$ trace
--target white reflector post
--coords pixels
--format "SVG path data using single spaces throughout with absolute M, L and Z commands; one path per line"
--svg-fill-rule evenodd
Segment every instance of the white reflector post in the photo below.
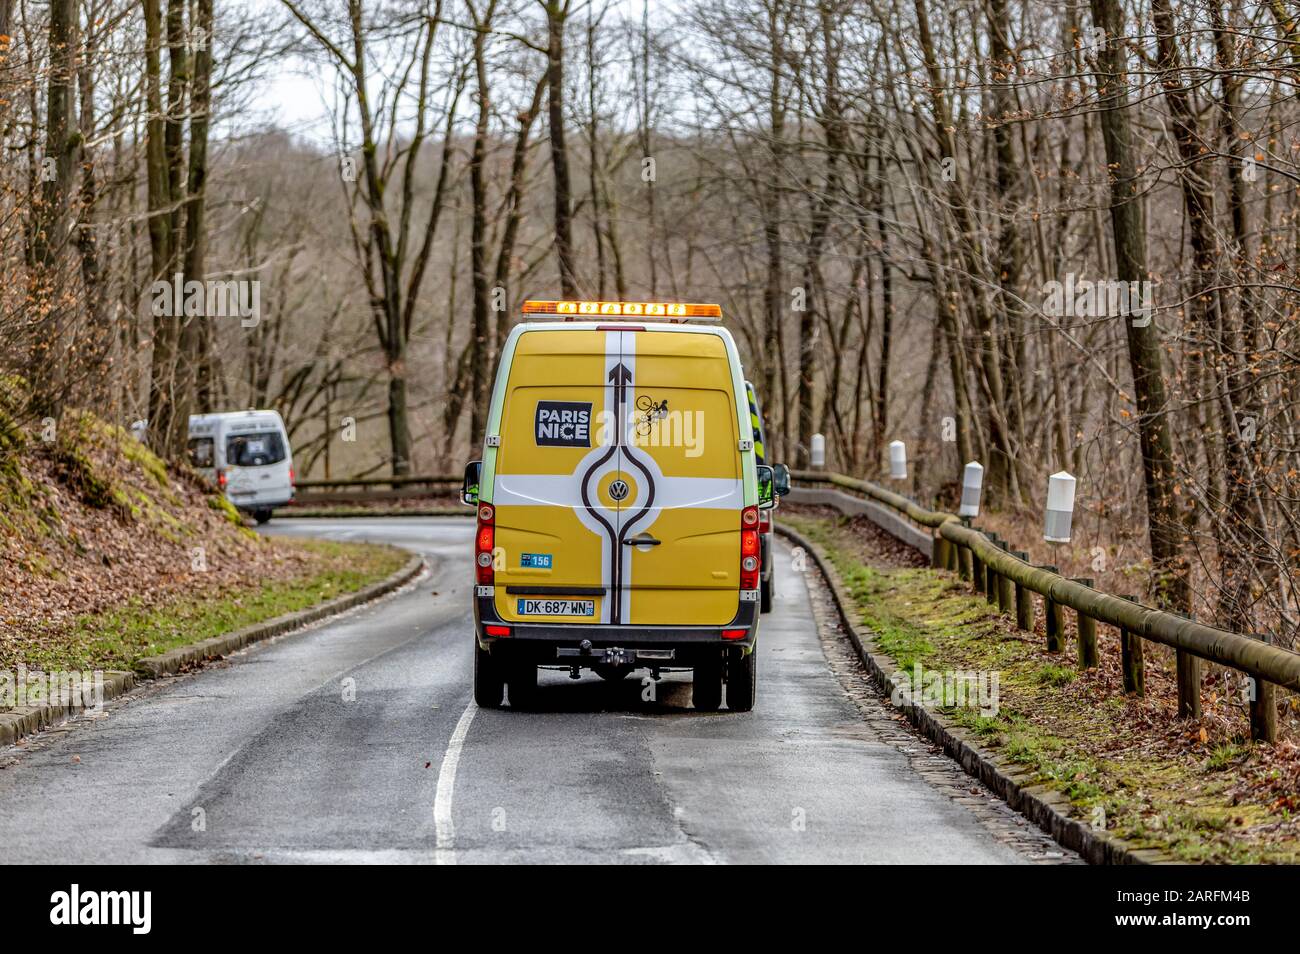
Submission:
M 889 444 L 890 470 L 890 476 L 894 479 L 907 479 L 907 467 L 906 450 L 904 442 L 896 440 Z
M 816 469 L 822 469 L 825 465 L 825 439 L 823 435 L 819 433 L 812 435 L 810 445 L 810 452 L 811 466 Z
M 979 515 L 981 500 L 984 468 L 978 461 L 971 461 L 965 465 L 962 484 L 962 492 L 959 511 L 959 516 L 975 517 Z
M 1050 476 L 1046 507 L 1044 538 L 1047 542 L 1065 543 L 1070 541 L 1073 508 L 1075 495 L 1076 479 L 1064 470 Z

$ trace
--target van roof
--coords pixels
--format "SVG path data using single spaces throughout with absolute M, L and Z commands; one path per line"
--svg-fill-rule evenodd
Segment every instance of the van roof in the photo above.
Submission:
M 278 411 L 271 409 L 248 409 L 241 411 L 217 412 L 205 414 L 195 414 L 189 416 L 189 425 L 193 427 L 198 425 L 222 422 L 236 423 L 240 422 L 259 423 L 270 421 L 282 424 L 282 419 Z
M 730 332 L 725 328 L 715 324 L 703 325 L 693 325 L 682 323 L 647 321 L 637 321 L 624 318 L 609 320 L 526 320 L 518 324 L 517 328 L 528 331 L 591 331 L 595 330 L 694 333 L 701 333 L 730 338 Z

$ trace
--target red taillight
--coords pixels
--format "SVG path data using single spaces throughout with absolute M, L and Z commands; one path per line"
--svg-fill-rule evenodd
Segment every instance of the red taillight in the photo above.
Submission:
M 772 529 L 772 519 L 769 511 L 762 511 L 760 514 L 760 524 L 759 528 L 761 533 L 769 533 Z
M 289 478 L 291 486 L 295 484 L 296 480 L 296 475 L 295 470 L 291 467 L 289 470 Z
M 485 635 L 497 637 L 508 637 L 510 634 L 510 626 L 490 624 L 484 626 Z
M 747 507 L 742 511 L 741 530 L 741 556 L 740 589 L 745 590 L 757 590 L 760 586 L 761 564 L 761 550 L 759 536 L 759 512 L 757 507 Z
M 726 640 L 734 640 L 744 638 L 747 634 L 747 630 L 743 629 L 723 629 L 721 633 L 722 638 Z
M 494 585 L 494 508 L 489 504 L 480 504 L 478 511 L 478 522 L 475 543 L 475 560 L 476 582 L 480 585 Z M 508 635 L 508 628 L 506 633 L 497 635 Z

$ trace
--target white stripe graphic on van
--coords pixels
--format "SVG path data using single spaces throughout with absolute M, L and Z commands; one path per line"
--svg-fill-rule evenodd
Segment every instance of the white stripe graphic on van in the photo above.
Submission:
M 627 416 L 628 397 L 635 381 L 635 337 L 628 332 L 607 332 L 606 361 L 606 379 L 609 392 L 606 406 L 615 409 L 614 445 L 616 450 L 616 464 L 620 473 L 628 456 L 626 429 L 630 423 Z M 627 501 L 620 501 L 615 524 L 610 535 L 611 550 L 610 571 L 610 622 L 617 624 L 630 617 L 630 607 L 624 595 L 630 593 L 630 559 L 625 558 L 625 549 L 621 542 L 625 532 L 623 508 L 629 505 Z M 584 492 L 587 485 L 584 478 Z
M 621 601 L 616 598 L 621 589 L 622 549 L 619 543 L 618 512 L 599 505 L 597 490 L 601 477 L 619 470 L 622 421 L 622 402 L 632 378 L 632 370 L 622 363 L 624 332 L 605 332 L 606 356 L 604 382 L 606 408 L 615 407 L 619 418 L 613 443 L 604 449 L 597 447 L 581 461 L 574 473 L 578 475 L 577 488 L 580 501 L 574 505 L 574 511 L 584 525 L 602 537 L 602 583 L 608 596 L 602 601 L 601 622 L 618 623 L 621 617 Z
M 644 486 L 639 487 L 636 498 L 624 501 L 620 511 L 619 542 L 619 566 L 626 566 L 626 578 L 620 580 L 619 609 L 623 618 L 631 619 L 631 571 L 632 563 L 630 545 L 626 543 L 640 528 L 653 522 L 659 511 L 653 508 L 663 475 L 654 460 L 627 438 L 633 421 L 621 419 L 626 396 L 634 384 L 635 370 L 635 333 L 622 332 L 623 344 L 621 349 L 623 366 L 628 369 L 626 385 L 619 408 L 621 455 L 625 464 L 629 464 L 642 474 Z
M 499 506 L 561 506 L 580 509 L 585 507 L 581 494 L 581 485 L 575 482 L 572 474 L 503 474 L 498 476 L 494 493 L 494 503 Z M 656 478 L 655 513 L 670 508 L 711 508 L 740 510 L 743 504 L 743 489 L 740 479 L 705 477 L 660 477 Z M 636 506 L 643 494 L 638 493 L 637 497 L 626 503 L 630 507 Z

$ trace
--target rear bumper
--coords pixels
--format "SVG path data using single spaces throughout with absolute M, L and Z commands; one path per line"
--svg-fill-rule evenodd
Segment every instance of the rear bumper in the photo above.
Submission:
M 239 510 L 248 512 L 262 510 L 271 510 L 284 507 L 291 503 L 294 498 L 261 499 L 253 500 L 254 499 L 231 500 L 232 504 Z
M 577 649 L 586 641 L 591 648 L 668 649 L 676 650 L 672 662 L 667 664 L 691 665 L 695 659 L 713 655 L 721 648 L 738 647 L 751 651 L 757 635 L 759 612 L 758 601 L 741 601 L 734 619 L 724 626 L 665 626 L 507 622 L 498 617 L 493 597 L 477 596 L 473 599 L 476 636 L 481 648 L 513 654 L 520 653 L 535 657 L 539 663 L 567 664 L 571 659 L 558 659 L 555 649 Z M 509 626 L 510 636 L 489 636 L 484 630 L 487 625 Z M 722 631 L 742 629 L 746 632 L 742 638 L 723 638 Z

